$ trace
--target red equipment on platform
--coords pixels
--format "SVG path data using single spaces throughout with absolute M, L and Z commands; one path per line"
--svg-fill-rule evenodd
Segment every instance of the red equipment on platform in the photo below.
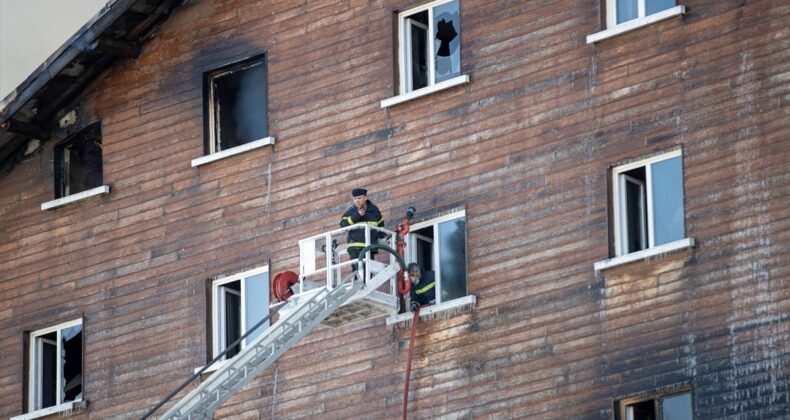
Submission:
M 276 274 L 272 283 L 272 294 L 277 300 L 282 302 L 289 298 L 294 294 L 291 287 L 299 282 L 299 276 L 295 273 L 291 271 L 286 271 Z

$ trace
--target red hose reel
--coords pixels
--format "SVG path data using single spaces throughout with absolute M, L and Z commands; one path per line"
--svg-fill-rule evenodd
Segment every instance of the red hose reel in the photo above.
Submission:
M 285 271 L 275 275 L 275 276 L 272 282 L 272 293 L 275 298 L 276 299 L 281 302 L 291 297 L 294 293 L 290 287 L 297 284 L 299 280 L 299 276 L 295 273 L 291 271 Z

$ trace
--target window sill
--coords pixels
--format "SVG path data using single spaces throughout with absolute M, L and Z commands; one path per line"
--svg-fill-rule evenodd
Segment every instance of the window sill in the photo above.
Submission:
M 663 255 L 690 249 L 694 247 L 695 243 L 692 237 L 683 239 L 640 251 L 617 257 L 597 262 L 593 265 L 596 273 L 604 270 L 637 261 L 644 260 Z
M 203 372 L 202 373 L 201 375 L 208 374 L 212 373 L 222 367 L 232 359 L 225 359 L 227 360 L 222 360 L 215 363 Z M 193 374 L 197 374 L 205 365 L 201 366 L 194 369 Z
M 27 420 L 39 418 L 55 414 L 62 414 L 64 415 L 76 410 L 84 410 L 87 404 L 86 401 L 74 401 L 49 407 L 20 415 L 12 417 L 8 420 Z
M 439 304 L 425 307 L 420 309 L 420 319 L 423 321 L 444 316 L 448 316 L 472 307 L 476 305 L 476 296 L 472 295 L 467 296 Z M 411 312 L 402 313 L 386 318 L 386 326 L 398 326 L 398 324 L 404 325 L 412 320 L 413 316 Z
M 429 86 L 403 94 L 387 99 L 381 101 L 381 108 L 386 108 L 405 102 L 460 85 L 469 83 L 469 75 L 462 75 L 457 77 Z
M 64 197 L 50 201 L 41 204 L 41 211 L 49 210 L 71 204 L 77 202 L 96 196 L 110 193 L 110 186 L 106 185 L 102 185 L 102 186 Z
M 613 28 L 598 32 L 587 36 L 586 40 L 587 44 L 592 44 L 610 38 L 638 29 L 656 22 L 674 17 L 680 15 L 685 14 L 686 10 L 685 6 L 677 6 L 642 18 L 636 19 L 617 25 Z
M 191 166 L 196 167 L 226 158 L 270 145 L 275 145 L 275 138 L 271 136 L 248 143 L 215 153 L 191 160 Z

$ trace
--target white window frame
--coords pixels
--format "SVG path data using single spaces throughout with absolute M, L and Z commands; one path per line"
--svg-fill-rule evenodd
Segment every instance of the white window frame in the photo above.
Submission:
M 639 403 L 647 401 L 653 401 L 657 419 L 660 420 L 664 419 L 663 402 L 666 399 L 686 394 L 688 394 L 691 401 L 691 410 L 692 420 L 694 417 L 694 397 L 693 390 L 687 385 L 682 388 L 664 392 L 656 392 L 651 394 L 638 397 L 627 398 L 619 400 L 619 411 L 618 416 L 620 420 L 633 420 L 633 406 Z
M 215 357 L 227 348 L 224 336 L 224 326 L 221 317 L 224 313 L 223 307 L 224 301 L 221 297 L 220 286 L 237 281 L 240 281 L 240 318 L 241 336 L 253 325 L 247 325 L 246 314 L 246 288 L 244 279 L 261 274 L 270 272 L 268 265 L 250 270 L 214 280 L 211 285 L 212 289 L 211 309 L 212 313 L 212 358 Z M 243 351 L 247 345 L 246 339 L 241 342 L 240 350 Z M 223 357 L 222 361 L 227 360 L 227 357 Z
M 84 345 L 84 330 L 82 318 L 69 321 L 45 328 L 30 332 L 29 349 L 28 392 L 28 408 L 29 414 L 42 410 L 47 410 L 51 411 L 53 407 L 57 407 L 70 404 L 72 402 L 63 402 L 61 394 L 62 382 L 62 368 L 61 331 L 75 326 L 83 326 L 83 347 Z M 49 407 L 41 407 L 41 382 L 38 374 L 40 369 L 41 363 L 36 341 L 38 337 L 52 333 L 57 331 L 56 344 L 55 342 L 59 361 L 56 365 L 56 401 L 54 405 Z M 81 373 L 83 380 L 82 387 L 84 396 L 85 385 L 84 382 L 84 372 Z M 73 402 L 82 401 L 82 397 L 80 397 Z M 85 360 L 84 359 L 84 354 L 79 355 Z
M 427 227 L 433 227 L 434 238 L 432 242 L 432 265 L 436 280 L 435 292 L 436 297 L 435 302 L 438 305 L 445 303 L 441 299 L 442 284 L 441 275 L 439 241 L 436 239 L 440 236 L 438 231 L 440 223 L 466 217 L 466 210 L 459 210 L 436 218 L 423 221 L 410 226 L 410 232 L 407 237 L 406 263 L 417 262 L 415 254 L 417 245 L 416 241 L 412 239 L 418 235 L 416 232 Z M 467 274 L 467 297 L 468 295 L 468 272 Z M 457 298 L 448 301 L 456 300 L 462 298 Z M 466 243 L 465 244 L 468 252 L 468 247 Z
M 454 0 L 436 0 L 420 6 L 398 13 L 398 71 L 399 77 L 398 94 L 393 97 L 380 101 L 381 108 L 388 108 L 401 103 L 409 101 L 437 92 L 457 86 L 469 83 L 470 79 L 468 74 L 461 74 L 455 77 L 436 83 L 435 78 L 435 63 L 433 53 L 434 49 L 433 8 Z M 429 22 L 428 29 L 428 85 L 415 90 L 411 90 L 412 79 L 409 75 L 411 68 L 410 55 L 407 50 L 410 44 L 406 42 L 407 34 L 410 38 L 410 31 L 407 31 L 406 17 L 427 10 Z
M 638 0 L 638 14 L 637 18 L 618 24 L 617 23 L 616 0 L 606 0 L 606 23 L 607 29 L 587 36 L 587 44 L 591 44 L 629 32 L 660 21 L 687 13 L 685 6 L 677 5 L 668 9 L 649 15 L 645 15 L 646 11 L 646 0 Z
M 628 255 L 626 251 L 628 240 L 628 236 L 627 222 L 625 215 L 626 204 L 624 186 L 620 179 L 620 175 L 625 172 L 645 166 L 646 209 L 644 209 L 647 213 L 647 230 L 648 242 L 645 249 L 651 249 L 656 247 L 655 243 L 653 205 L 653 187 L 651 166 L 656 163 L 677 157 L 682 158 L 682 150 L 678 149 L 672 151 L 628 164 L 618 166 L 612 169 L 613 205 L 614 221 L 615 255 L 617 257 Z

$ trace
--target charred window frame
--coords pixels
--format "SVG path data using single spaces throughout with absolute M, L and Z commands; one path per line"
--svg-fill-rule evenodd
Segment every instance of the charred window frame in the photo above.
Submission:
M 269 278 L 268 265 L 237 274 L 220 278 L 212 281 L 211 290 L 211 310 L 212 358 L 217 356 L 249 329 L 269 314 Z M 269 326 L 268 322 L 259 328 L 233 349 L 227 353 L 223 360 L 232 358 L 243 349 Z
M 101 123 L 97 122 L 58 143 L 54 147 L 54 190 L 56 199 L 65 197 L 102 186 L 103 180 L 102 145 Z
M 460 0 L 439 0 L 399 13 L 398 17 L 399 47 L 399 72 L 400 88 L 399 93 L 403 94 L 424 88 L 461 76 L 461 51 Z
M 264 54 L 214 70 L 204 74 L 204 151 L 206 155 L 212 154 L 266 138 L 268 134 L 268 110 L 266 62 Z
M 31 332 L 28 347 L 28 387 L 27 391 L 28 405 L 28 412 L 31 412 L 72 402 L 83 401 L 83 325 L 82 318 Z
M 639 396 L 624 398 L 614 402 L 615 420 L 693 420 L 693 397 L 690 385 L 684 385 L 679 387 L 672 387 L 666 391 L 655 391 Z

